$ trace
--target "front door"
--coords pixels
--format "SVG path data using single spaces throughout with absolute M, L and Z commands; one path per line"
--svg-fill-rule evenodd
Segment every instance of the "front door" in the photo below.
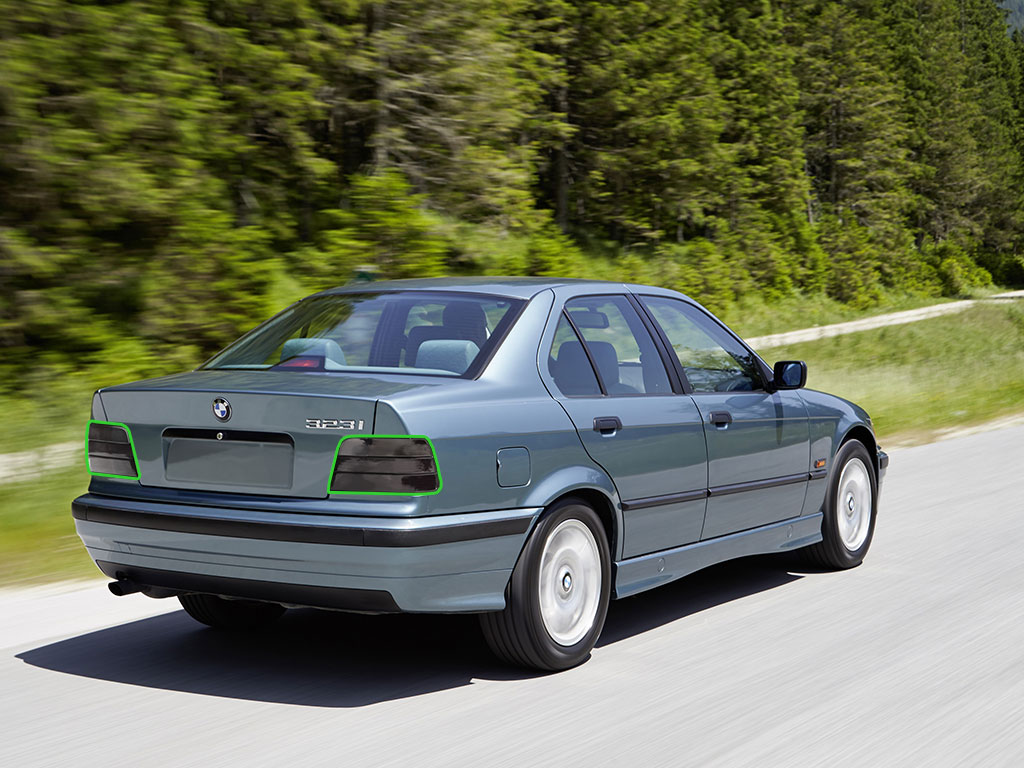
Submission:
M 703 422 L 708 454 L 708 504 L 701 539 L 708 539 L 801 515 L 811 461 L 807 409 L 795 391 L 768 392 L 763 371 L 753 353 L 732 334 L 697 306 L 669 297 L 644 296 L 641 301 L 673 347 Z
M 553 394 L 571 418 L 590 457 L 604 468 L 615 484 L 623 506 L 623 557 L 636 556 L 700 540 L 706 503 L 706 452 L 701 415 L 691 397 L 673 391 L 663 360 L 640 315 L 625 295 L 586 296 L 569 299 L 557 318 L 543 373 Z

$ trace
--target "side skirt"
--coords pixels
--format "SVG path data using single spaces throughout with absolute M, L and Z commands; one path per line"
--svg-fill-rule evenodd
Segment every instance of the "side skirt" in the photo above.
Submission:
M 620 561 L 615 564 L 615 598 L 626 597 L 659 586 L 720 562 L 746 556 L 793 550 L 821 541 L 822 512 L 812 515 L 791 519 L 752 529 Z

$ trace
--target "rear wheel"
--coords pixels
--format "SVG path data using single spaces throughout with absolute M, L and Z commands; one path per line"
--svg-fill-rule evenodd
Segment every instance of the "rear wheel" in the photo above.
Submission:
M 866 447 L 859 441 L 851 440 L 843 445 L 837 453 L 826 497 L 822 527 L 822 541 L 806 549 L 807 556 L 814 565 L 832 569 L 846 569 L 860 564 L 867 553 L 873 537 L 877 507 L 877 481 L 870 455 Z
M 186 612 L 193 618 L 199 622 L 215 628 L 229 630 L 252 629 L 267 625 L 277 620 L 286 611 L 284 607 L 276 604 L 242 600 L 230 600 L 208 594 L 185 594 L 178 597 L 179 601 Z
M 566 499 L 549 509 L 530 537 L 513 572 L 506 594 L 506 608 L 500 612 L 481 615 L 481 624 L 486 641 L 497 656 L 508 663 L 548 671 L 562 670 L 579 664 L 587 658 L 603 628 L 610 597 L 610 557 L 607 537 L 599 518 L 593 509 L 578 499 Z

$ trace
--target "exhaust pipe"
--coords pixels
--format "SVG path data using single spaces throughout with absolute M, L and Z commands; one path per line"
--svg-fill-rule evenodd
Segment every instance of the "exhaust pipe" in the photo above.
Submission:
M 143 586 L 136 583 L 126 578 L 119 578 L 118 580 L 108 584 L 108 588 L 112 594 L 119 597 L 143 591 Z

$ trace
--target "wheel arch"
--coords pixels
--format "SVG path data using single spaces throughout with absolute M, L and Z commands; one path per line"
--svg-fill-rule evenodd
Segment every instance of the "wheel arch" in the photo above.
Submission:
M 579 465 L 560 469 L 549 475 L 534 486 L 525 501 L 524 506 L 549 508 L 554 504 L 568 497 L 577 497 L 591 506 L 599 516 L 605 529 L 613 561 L 618 559 L 622 543 L 623 520 L 617 491 L 611 479 L 599 467 Z
M 549 503 L 547 508 L 567 498 L 577 498 L 583 501 L 596 512 L 604 528 L 613 560 L 616 559 L 619 549 L 621 532 L 614 506 L 611 500 L 603 491 L 596 488 L 581 487 L 564 493 Z
M 880 476 L 880 471 L 878 453 L 878 446 L 873 432 L 866 424 L 857 424 L 848 429 L 836 445 L 836 455 L 843 445 L 852 440 L 856 440 L 865 445 L 871 457 L 876 481 Z

